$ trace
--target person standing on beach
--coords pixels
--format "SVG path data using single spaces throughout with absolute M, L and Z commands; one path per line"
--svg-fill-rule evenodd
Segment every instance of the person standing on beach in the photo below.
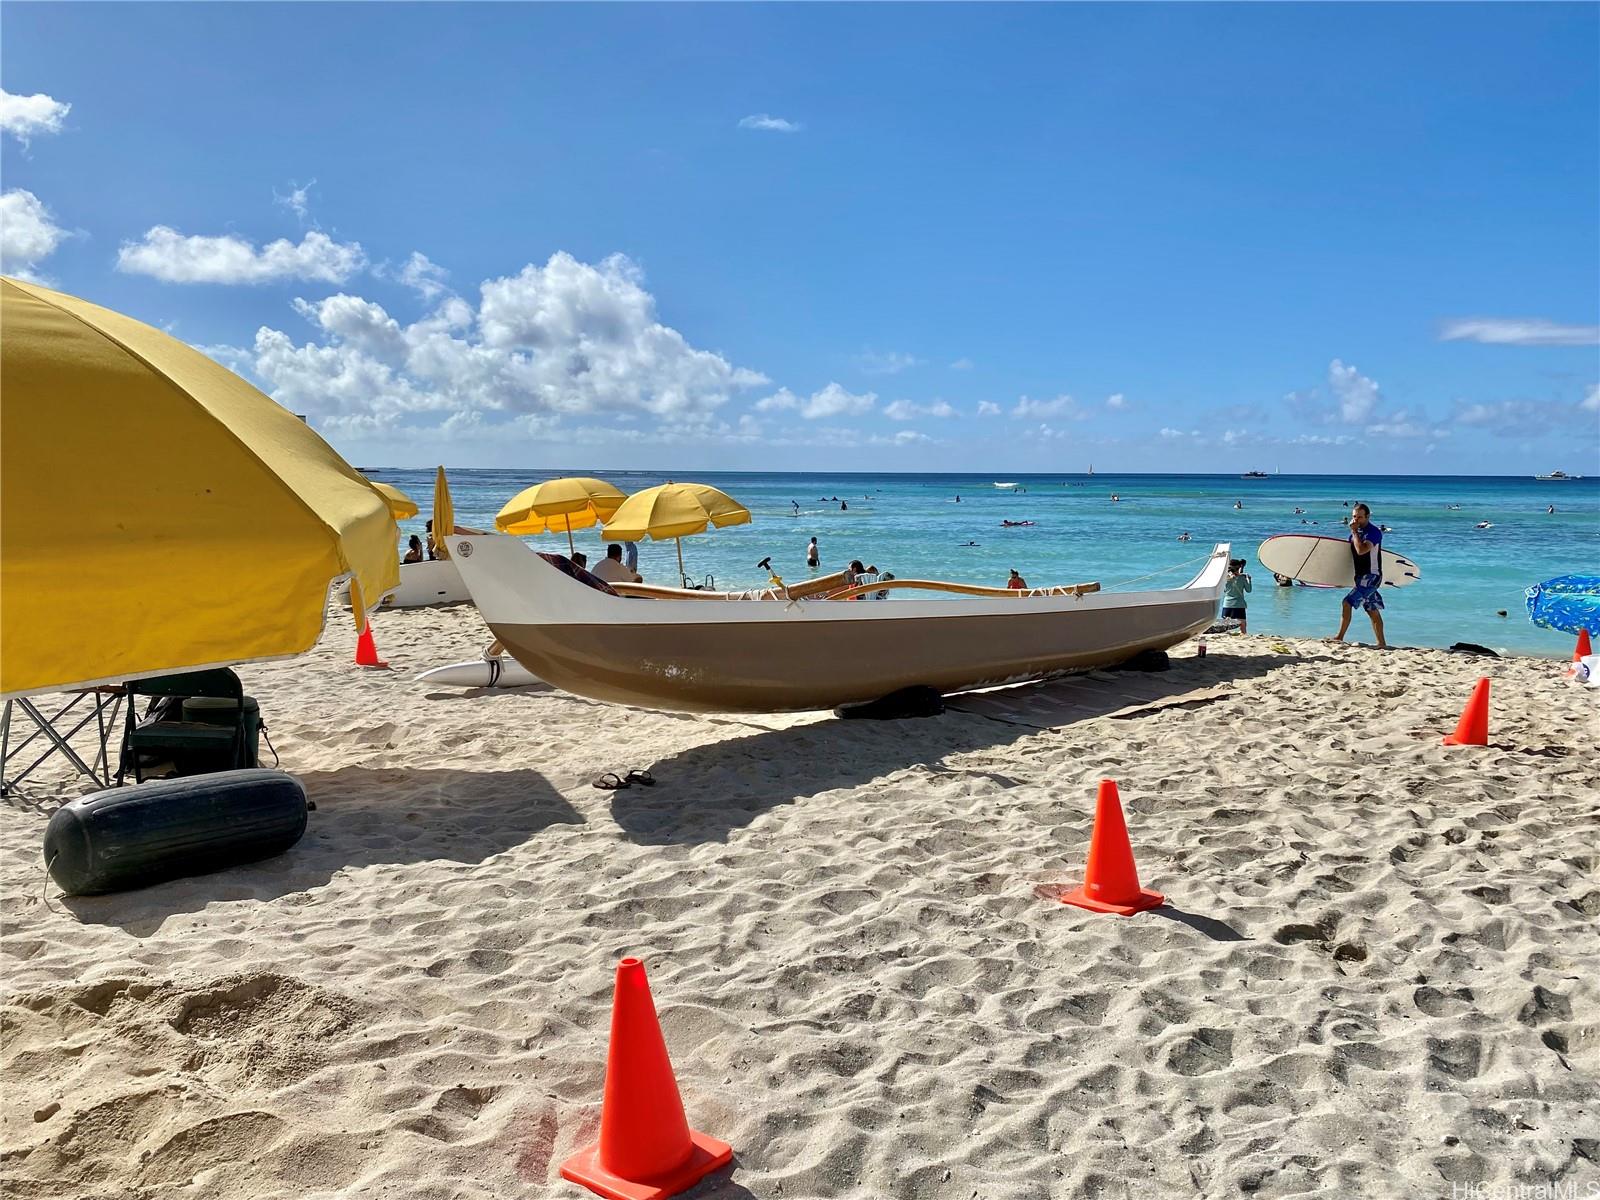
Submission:
M 1355 576 L 1355 586 L 1342 601 L 1340 625 L 1337 634 L 1330 640 L 1338 644 L 1343 641 L 1355 608 L 1359 606 L 1366 611 L 1372 623 L 1378 648 L 1387 648 L 1382 615 L 1384 604 L 1381 594 L 1381 530 L 1370 522 L 1370 511 L 1364 503 L 1356 503 L 1349 519 L 1349 537 Z
M 809 568 L 815 570 L 820 566 L 820 554 L 817 539 L 814 535 L 809 542 L 806 551 L 806 563 Z
M 1251 576 L 1245 572 L 1246 559 L 1232 559 L 1229 563 L 1228 573 L 1224 585 L 1222 615 L 1224 620 L 1238 619 L 1241 634 L 1247 633 L 1247 615 L 1245 594 L 1252 590 Z

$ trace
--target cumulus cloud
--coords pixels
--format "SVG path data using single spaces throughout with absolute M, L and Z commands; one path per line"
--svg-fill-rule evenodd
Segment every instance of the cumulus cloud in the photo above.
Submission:
M 359 243 L 339 243 L 318 231 L 308 232 L 298 245 L 283 238 L 257 248 L 253 243 L 233 235 L 215 236 L 184 235 L 169 227 L 160 225 L 151 228 L 140 241 L 124 243 L 118 252 L 117 270 L 146 275 L 166 282 L 191 283 L 252 284 L 296 280 L 341 284 L 366 265 L 365 255 Z
M 1067 417 L 1071 419 L 1084 419 L 1087 415 L 1079 410 L 1077 403 L 1071 395 L 1062 394 L 1052 399 L 1044 400 L 1035 400 L 1023 395 L 1011 411 L 1012 417 L 1027 418 Z
M 1106 404 L 1107 408 L 1113 410 L 1120 410 L 1125 408 L 1127 403 L 1124 394 L 1120 393 L 1116 393 L 1107 397 Z
M 883 411 L 887 418 L 898 421 L 905 421 L 922 417 L 951 418 L 957 415 L 956 410 L 947 402 L 938 400 L 923 406 L 907 400 L 897 400 L 886 406 Z
M 1348 365 L 1336 358 L 1330 364 L 1328 370 L 1328 384 L 1338 405 L 1341 418 L 1349 423 L 1365 420 L 1380 400 L 1380 389 L 1376 381 L 1361 374 L 1353 364 Z
M 448 273 L 420 252 L 414 251 L 395 275 L 400 282 L 416 290 L 423 299 L 430 301 L 447 291 L 445 281 Z
M 287 194 L 280 194 L 274 191 L 274 202 L 292 211 L 299 220 L 303 221 L 307 218 L 309 210 L 309 189 L 317 183 L 314 179 L 303 185 L 296 185 L 291 181 Z
M 764 113 L 745 116 L 738 123 L 738 127 L 742 129 L 787 133 L 795 133 L 801 131 L 803 127 L 801 123 Z
M 977 416 L 995 416 L 1001 413 L 1001 407 L 997 404 L 991 401 L 984 400 L 979 402 L 977 409 Z
M 807 420 L 827 419 L 845 415 L 862 415 L 874 408 L 877 398 L 875 393 L 852 394 L 834 381 L 808 397 L 798 396 L 786 388 L 757 402 L 754 407 L 763 412 L 794 410 Z
M 922 360 L 912 355 L 892 351 L 884 353 L 868 351 L 856 356 L 856 363 L 865 373 L 883 375 L 892 375 L 921 364 Z
M 1379 421 L 1368 423 L 1365 427 L 1365 432 L 1374 436 L 1398 439 L 1438 439 L 1450 437 L 1450 429 L 1434 424 L 1424 413 L 1401 410 L 1392 414 L 1387 414 Z
M 30 191 L 15 189 L 0 195 L 0 271 L 23 278 L 34 279 L 36 266 L 52 253 L 67 235 L 66 231 L 56 224 L 46 206 Z
M 1592 412 L 1600 412 L 1600 384 L 1590 384 L 1584 397 L 1579 406 L 1581 410 Z
M 0 130 L 13 136 L 26 148 L 34 135 L 59 133 L 71 108 L 69 103 L 58 101 L 48 95 L 41 93 L 26 96 L 14 95 L 0 88 Z
M 1500 345 L 1535 346 L 1581 346 L 1600 345 L 1600 325 L 1578 325 L 1564 324 L 1541 318 L 1468 317 L 1446 320 L 1441 327 L 1440 340 L 1461 340 Z
M 966 357 L 962 357 L 955 360 L 949 364 L 951 370 L 972 370 L 975 364 L 972 359 Z
M 762 374 L 733 365 L 720 355 L 690 346 L 678 331 L 662 325 L 636 266 L 619 255 L 592 266 L 559 252 L 542 265 L 529 265 L 516 275 L 485 281 L 477 308 L 458 296 L 446 297 L 425 316 L 407 325 L 365 297 L 343 293 L 317 300 L 296 299 L 293 309 L 312 326 L 313 336 L 302 342 L 283 330 L 262 327 L 245 353 L 249 369 L 275 398 L 295 411 L 315 414 L 326 431 L 371 438 L 406 429 L 457 438 L 547 430 L 566 416 L 604 416 L 615 422 L 653 415 L 683 429 L 706 428 L 715 410 L 739 392 L 768 383 Z

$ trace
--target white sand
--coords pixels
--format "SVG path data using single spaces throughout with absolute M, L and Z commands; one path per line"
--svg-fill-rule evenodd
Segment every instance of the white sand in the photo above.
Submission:
M 473 609 L 383 615 L 378 644 L 397 670 L 371 674 L 347 665 L 353 638 L 341 625 L 308 660 L 241 669 L 283 758 L 317 803 L 305 841 L 277 860 L 117 896 L 42 901 L 41 811 L 14 801 L 4 815 L 4 1194 L 29 1197 L 581 1196 L 555 1174 L 561 1158 L 596 1135 L 614 960 L 644 956 L 692 1123 L 734 1144 L 736 1165 L 693 1193 L 708 1197 L 1450 1196 L 1452 1183 L 1600 1185 L 1600 904 L 1596 694 L 1562 683 L 1556 663 L 1325 647 L 1229 637 L 1163 675 L 1091 680 L 968 699 L 939 719 L 878 724 L 817 717 L 702 718 L 626 711 L 549 691 L 432 692 L 409 681 L 417 669 L 474 655 L 487 639 Z M 1145 885 L 1165 890 L 1173 908 L 1128 919 L 1092 915 L 1035 893 L 1081 878 L 1097 779 L 1119 780 Z M 1494 678 L 1492 748 L 1441 747 L 1477 675 Z M 1214 702 L 1111 720 L 1130 689 L 1170 693 L 1227 683 Z M 597 772 L 648 767 L 661 784 L 609 794 L 588 786 Z M 58 774 L 30 793 L 42 808 L 77 791 Z

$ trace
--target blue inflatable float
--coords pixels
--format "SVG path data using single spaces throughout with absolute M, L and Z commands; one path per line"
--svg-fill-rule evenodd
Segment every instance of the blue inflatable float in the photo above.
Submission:
M 1530 618 L 1535 625 L 1576 635 L 1581 628 L 1600 636 L 1600 576 L 1571 574 L 1549 579 L 1526 590 L 1526 602 Z

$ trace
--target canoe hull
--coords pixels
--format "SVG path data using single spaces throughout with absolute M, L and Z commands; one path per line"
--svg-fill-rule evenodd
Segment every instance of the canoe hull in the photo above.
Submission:
M 579 695 L 644 708 L 698 712 L 768 712 L 809 710 L 871 700 L 908 686 L 927 686 L 944 693 L 1118 664 L 1145 649 L 1164 650 L 1204 630 L 1216 618 L 1226 546 L 1190 587 L 1162 592 L 995 599 L 711 602 L 627 599 L 605 595 L 568 578 L 521 547 L 486 538 L 456 540 L 469 545 L 455 560 L 486 621 L 507 652 L 542 680 Z

